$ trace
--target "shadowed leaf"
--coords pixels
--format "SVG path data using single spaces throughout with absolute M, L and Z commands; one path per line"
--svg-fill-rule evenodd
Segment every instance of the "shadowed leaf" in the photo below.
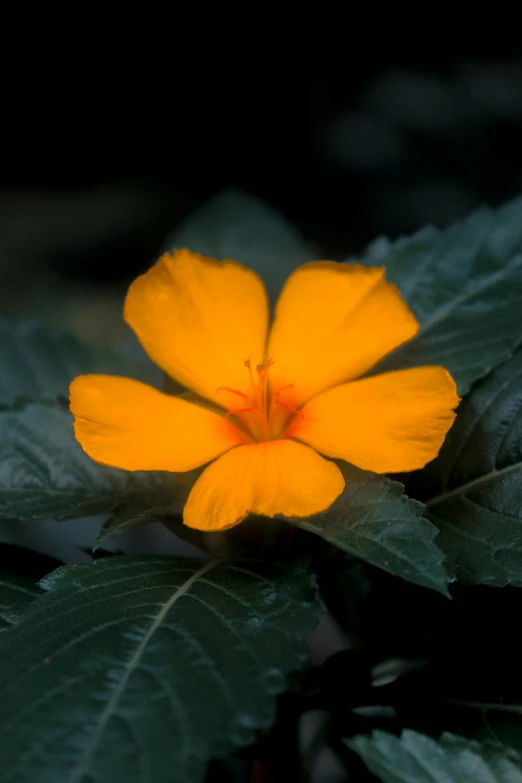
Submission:
M 419 336 L 379 364 L 378 371 L 420 365 L 441 365 L 448 369 L 457 382 L 461 396 L 468 391 L 472 383 L 509 358 L 522 340 L 522 199 L 517 199 L 496 210 L 482 209 L 442 232 L 429 227 L 409 238 L 403 238 L 393 243 L 383 239 L 376 240 L 367 251 L 365 263 L 369 265 L 384 265 L 389 280 L 397 285 L 421 324 Z
M 428 518 L 442 531 L 438 542 L 448 558 L 449 567 L 459 580 L 473 584 L 481 583 L 495 586 L 514 585 L 522 588 L 522 351 L 518 351 L 511 359 L 475 386 L 459 407 L 457 418 L 437 459 L 411 479 L 407 490 L 426 501 Z
M 203 778 L 207 761 L 254 741 L 256 729 L 269 726 L 275 717 L 276 695 L 286 688 L 286 675 L 304 662 L 307 652 L 302 638 L 315 624 L 319 609 L 311 576 L 304 562 L 282 569 L 249 561 L 227 563 L 152 557 L 115 557 L 98 560 L 93 565 L 64 567 L 48 576 L 42 584 L 50 592 L 39 599 L 16 627 L 2 634 L 0 679 L 3 697 L 0 707 L 0 779 L 45 783 L 61 780 L 73 783 L 112 781 L 170 783 L 196 783 Z
M 347 742 L 348 746 L 358 753 L 371 771 L 384 783 L 468 783 L 522 783 L 522 757 L 512 749 L 502 748 L 495 744 L 474 742 L 452 734 L 443 734 L 439 741 L 410 730 L 405 730 L 400 738 L 381 731 L 374 732 L 371 737 L 361 735 Z
M 332 506 L 323 513 L 304 519 L 289 519 L 294 524 L 320 536 L 336 546 L 406 580 L 437 590 L 447 595 L 447 576 L 442 563 L 444 557 L 434 540 L 437 534 L 436 528 L 422 516 L 424 509 L 422 504 L 405 496 L 403 485 L 386 478 L 346 464 L 339 464 L 347 483 L 344 492 Z

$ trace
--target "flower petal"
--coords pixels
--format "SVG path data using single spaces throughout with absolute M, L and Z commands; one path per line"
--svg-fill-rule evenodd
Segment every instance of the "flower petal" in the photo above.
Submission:
M 124 316 L 152 360 L 171 376 L 193 391 L 227 408 L 237 405 L 239 398 L 216 392 L 219 387 L 229 387 L 242 391 L 248 390 L 248 373 L 243 363 L 250 358 L 254 367 L 264 361 L 269 315 L 268 299 L 263 282 L 255 272 L 233 261 L 220 262 L 185 250 L 177 250 L 162 256 L 151 269 L 131 284 L 125 303 Z
M 140 382 L 125 378 L 102 375 L 85 375 L 75 378 L 70 387 L 71 410 L 75 417 L 75 436 L 88 455 L 99 463 L 127 470 L 144 470 L 187 471 L 204 464 L 245 440 L 239 430 L 226 419 L 207 409 L 159 391 Z
M 279 514 L 292 517 L 303 517 L 318 513 L 328 508 L 344 489 L 344 480 L 339 469 L 334 463 L 324 459 L 310 448 L 289 440 L 279 440 L 241 446 L 229 452 L 205 469 L 193 487 L 184 510 L 184 523 L 190 527 L 202 530 L 214 531 L 226 529 L 239 523 L 250 513 L 271 517 Z
M 276 306 L 275 319 L 270 335 L 268 354 L 274 362 L 271 372 L 271 385 L 274 390 L 290 384 L 294 385 L 293 395 L 286 397 L 294 406 L 298 406 L 317 393 L 343 382 L 359 377 L 391 351 L 414 336 L 419 325 L 396 287 L 385 280 L 384 269 L 332 262 L 314 262 L 300 267 L 288 278 Z
M 379 473 L 408 471 L 421 468 L 438 454 L 445 436 L 455 417 L 453 410 L 459 402 L 455 382 L 443 367 L 420 367 L 383 374 L 342 385 L 322 393 L 308 402 L 302 410 L 302 417 L 295 417 L 289 434 L 329 457 L 343 459 L 359 467 Z

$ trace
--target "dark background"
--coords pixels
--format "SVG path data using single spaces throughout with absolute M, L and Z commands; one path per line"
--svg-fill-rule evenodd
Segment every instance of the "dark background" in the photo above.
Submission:
M 260 197 L 285 214 L 327 258 L 343 259 L 358 252 L 379 233 L 394 237 L 432 223 L 442 228 L 483 204 L 497 205 L 522 192 L 522 59 L 520 46 L 510 46 L 503 38 L 499 44 L 431 42 L 412 55 L 400 48 L 385 56 L 369 49 L 363 55 L 331 63 L 318 56 L 316 69 L 295 64 L 284 71 L 242 74 L 240 61 L 232 75 L 218 66 L 208 69 L 202 85 L 177 70 L 168 87 L 139 82 L 133 73 L 109 78 L 102 94 L 90 84 L 88 72 L 69 89 L 54 89 L 49 74 L 32 73 L 31 100 L 8 130 L 10 138 L 4 149 L 0 196 L 0 316 L 32 313 L 56 325 L 63 325 L 96 340 L 119 336 L 122 296 L 129 281 L 156 258 L 167 236 L 186 215 L 225 188 L 240 188 Z

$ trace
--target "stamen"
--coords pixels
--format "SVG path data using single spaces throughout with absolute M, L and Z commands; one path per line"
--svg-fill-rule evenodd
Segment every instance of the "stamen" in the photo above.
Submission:
M 293 417 L 276 415 L 275 410 L 277 406 L 285 408 L 298 418 L 304 418 L 304 414 L 288 403 L 280 400 L 280 396 L 286 390 L 294 389 L 294 384 L 287 384 L 276 390 L 271 390 L 269 384 L 269 369 L 275 363 L 266 353 L 262 363 L 255 365 L 255 374 L 253 371 L 251 355 L 243 362 L 248 371 L 250 382 L 250 387 L 248 394 L 229 387 L 220 387 L 219 391 L 226 391 L 240 396 L 245 402 L 245 407 L 228 410 L 224 417 L 239 415 L 237 426 L 243 429 L 252 438 L 252 442 L 267 441 L 280 436 L 281 427 L 289 424 L 288 419 Z M 251 413 L 255 415 L 247 420 L 242 420 L 240 414 Z
M 299 417 L 304 418 L 304 414 L 300 411 L 296 409 L 296 408 L 285 402 L 284 402 L 277 399 L 275 401 L 276 405 L 287 408 L 289 410 Z
M 245 366 L 248 370 L 252 388 L 255 388 L 255 382 L 254 377 L 252 371 L 250 358 L 248 358 L 244 363 Z
M 216 390 L 216 394 L 222 391 L 226 391 L 237 395 L 245 399 L 247 398 L 247 394 L 238 390 L 228 387 L 220 387 Z
M 276 400 L 278 400 L 280 395 L 284 390 L 289 389 L 294 389 L 294 384 L 292 383 L 290 384 L 284 385 L 284 386 L 277 390 L 275 397 Z

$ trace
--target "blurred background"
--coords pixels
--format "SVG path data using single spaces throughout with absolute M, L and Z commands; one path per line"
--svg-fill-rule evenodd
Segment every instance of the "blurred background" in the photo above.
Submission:
M 122 337 L 121 302 L 128 283 L 160 254 L 167 238 L 188 215 L 226 188 L 239 188 L 262 199 L 284 214 L 324 258 L 343 259 L 357 254 L 377 235 L 395 236 L 413 232 L 428 222 L 442 228 L 485 203 L 495 206 L 522 192 L 522 55 L 520 46 L 510 48 L 503 39 L 499 46 L 435 41 L 407 57 L 401 49 L 378 56 L 372 51 L 312 74 L 297 62 L 290 70 L 240 78 L 240 67 L 231 81 L 223 69 L 209 69 L 201 86 L 186 82 L 189 63 L 166 90 L 150 88 L 134 74 L 112 75 L 105 87 L 103 107 L 89 76 L 69 89 L 58 89 L 49 75 L 31 74 L 31 94 L 16 125 L 5 123 L 4 130 L 13 136 L 5 146 L 0 188 L 0 316 L 30 314 L 94 340 L 108 341 Z

